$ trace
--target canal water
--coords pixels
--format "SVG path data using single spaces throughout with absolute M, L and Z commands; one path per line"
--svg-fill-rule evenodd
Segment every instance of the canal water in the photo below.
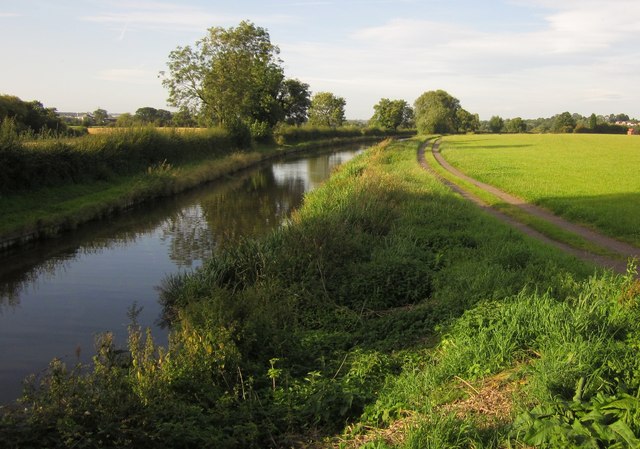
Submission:
M 223 245 L 231 244 L 240 237 L 261 235 L 279 226 L 302 201 L 304 194 L 328 178 L 334 168 L 355 156 L 362 147 L 340 149 L 299 159 L 278 161 L 171 198 L 160 200 L 112 218 L 89 224 L 51 240 L 36 243 L 9 253 L 0 254 L 0 404 L 7 404 L 19 397 L 25 376 L 43 372 L 54 357 L 71 364 L 91 361 L 96 336 L 103 332 L 113 332 L 117 345 L 126 346 L 128 312 L 133 307 L 142 308 L 137 321 L 144 327 L 150 327 L 156 343 L 167 345 L 167 330 L 160 325 L 162 308 L 158 302 L 157 288 L 167 275 L 192 270 Z

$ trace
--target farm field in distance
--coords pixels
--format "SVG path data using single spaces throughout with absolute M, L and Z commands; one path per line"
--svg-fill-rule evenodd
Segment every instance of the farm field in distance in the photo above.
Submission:
M 512 135 L 474 135 L 448 136 L 444 138 L 441 147 L 442 154 L 450 163 L 471 177 L 492 185 L 552 211 L 572 221 L 590 225 L 609 235 L 640 246 L 640 178 L 637 171 L 640 166 L 640 139 L 634 136 L 602 135 L 551 134 L 539 135 L 516 134 Z

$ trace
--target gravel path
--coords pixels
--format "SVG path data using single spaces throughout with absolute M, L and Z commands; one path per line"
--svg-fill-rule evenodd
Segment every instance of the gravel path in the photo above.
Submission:
M 603 235 L 554 215 L 548 211 L 498 189 L 469 177 L 450 165 L 442 156 L 439 151 L 440 139 L 426 142 L 418 150 L 418 161 L 423 168 L 430 172 L 451 189 L 466 199 L 473 202 L 488 213 L 524 233 L 543 242 L 554 246 L 584 261 L 592 263 L 619 273 L 626 273 L 627 260 L 631 258 L 640 259 L 640 248 L 628 244 Z M 503 213 L 498 211 L 490 206 L 480 198 L 443 177 L 429 165 L 425 158 L 425 151 L 430 145 L 435 159 L 447 171 L 458 178 L 466 181 L 514 206 L 519 208 L 531 215 L 551 223 L 564 230 L 580 236 L 586 240 L 617 254 L 621 256 L 620 260 L 592 253 L 585 250 L 578 249 L 564 243 L 552 239 L 532 228 Z

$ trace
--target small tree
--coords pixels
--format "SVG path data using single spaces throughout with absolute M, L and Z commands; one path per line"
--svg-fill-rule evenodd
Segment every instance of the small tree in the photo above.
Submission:
M 115 123 L 116 127 L 131 127 L 135 125 L 135 121 L 133 115 L 130 113 L 122 113 L 117 118 Z
M 104 109 L 98 108 L 92 113 L 93 119 L 94 124 L 98 126 L 103 126 L 107 124 L 108 117 L 108 112 Z
M 467 132 L 475 132 L 479 130 L 480 126 L 480 122 L 478 114 L 472 114 L 464 109 L 460 108 L 456 113 L 457 124 L 458 128 L 458 132 L 466 133 Z
M 156 126 L 166 126 L 171 124 L 172 116 L 171 112 L 166 110 L 153 108 L 154 107 L 144 107 L 137 110 L 134 116 L 135 120 L 141 124 L 146 124 L 144 125 L 152 124 Z
M 172 125 L 178 127 L 193 127 L 197 125 L 197 123 L 191 112 L 187 109 L 184 108 L 173 114 L 172 119 Z
M 523 119 L 518 117 L 511 119 L 507 119 L 504 124 L 504 130 L 509 133 L 521 133 L 526 132 L 527 126 Z
M 286 79 L 283 83 L 279 96 L 279 99 L 284 116 L 285 123 L 292 125 L 300 125 L 304 123 L 308 120 L 308 110 L 311 105 L 309 85 L 296 79 Z
M 322 126 L 339 127 L 345 122 L 345 109 L 346 102 L 344 98 L 336 96 L 329 92 L 319 92 L 312 97 L 309 109 L 309 124 L 316 126 Z
M 563 112 L 555 117 L 553 124 L 552 131 L 562 133 L 569 133 L 573 132 L 574 128 L 576 127 L 576 123 L 571 113 L 567 112 Z
M 400 127 L 404 127 L 407 128 L 411 126 L 413 121 L 413 110 L 405 100 L 390 100 L 386 98 L 382 98 L 374 107 L 374 114 L 370 120 L 368 125 L 388 130 L 396 130 Z
M 488 123 L 489 129 L 492 133 L 497 133 L 502 132 L 502 131 L 504 127 L 504 120 L 499 116 L 492 116 L 489 121 Z

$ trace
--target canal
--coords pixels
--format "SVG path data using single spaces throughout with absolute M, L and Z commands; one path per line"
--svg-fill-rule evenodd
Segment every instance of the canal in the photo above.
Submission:
M 83 226 L 77 230 L 0 255 L 0 404 L 10 403 L 20 395 L 22 382 L 27 375 L 42 373 L 55 356 L 70 365 L 91 361 L 96 336 L 103 332 L 113 332 L 117 345 L 126 346 L 128 312 L 133 307 L 142 308 L 137 321 L 144 327 L 150 327 L 156 343 L 166 346 L 168 331 L 160 325 L 162 309 L 158 301 L 157 289 L 167 275 L 195 269 L 219 247 L 233 244 L 238 238 L 258 236 L 278 227 L 301 203 L 305 194 L 327 179 L 334 168 L 355 156 L 363 147 L 342 148 L 291 160 L 276 161 L 171 198 L 156 201 L 111 218 Z

